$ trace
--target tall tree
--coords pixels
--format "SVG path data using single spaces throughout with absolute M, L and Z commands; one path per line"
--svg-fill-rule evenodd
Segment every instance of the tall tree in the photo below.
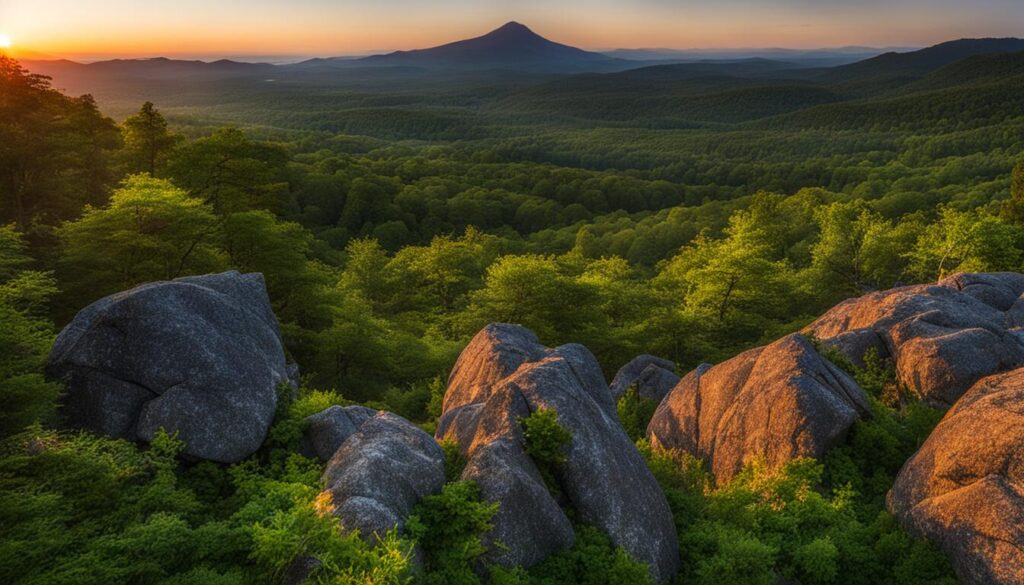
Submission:
M 92 96 L 70 98 L 51 88 L 49 78 L 30 73 L 10 58 L 0 55 L 0 222 L 14 222 L 22 232 L 35 223 L 53 225 L 63 220 L 76 218 L 85 203 L 102 204 L 114 179 L 109 169 L 109 154 L 121 144 L 116 124 L 100 114 Z
M 60 386 L 45 380 L 42 369 L 53 340 L 53 326 L 45 316 L 47 302 L 56 289 L 52 275 L 27 269 L 31 263 L 22 235 L 11 226 L 0 226 L 0 322 L 4 323 L 0 330 L 0 401 L 4 406 L 0 411 L 0 438 L 21 430 L 31 423 L 47 418 L 52 414 Z
M 125 150 L 130 172 L 146 172 L 155 177 L 165 164 L 168 153 L 181 138 L 169 132 L 167 121 L 151 102 L 146 101 L 138 113 L 125 120 L 122 129 Z
M 223 252 L 219 246 L 220 226 L 218 219 L 208 205 L 163 180 L 138 175 L 129 178 L 112 196 L 109 205 L 101 208 L 87 207 L 81 219 L 65 224 L 59 231 L 63 245 L 59 274 L 64 282 L 70 308 L 75 308 L 102 296 L 148 281 L 171 279 L 184 275 L 221 270 L 226 264 Z
M 177 150 L 168 166 L 167 173 L 175 184 L 185 189 L 190 195 L 208 201 L 219 214 L 258 209 L 266 209 L 280 214 L 287 206 L 289 198 L 286 171 L 288 160 L 287 152 L 279 145 L 251 140 L 238 129 L 224 128 L 207 137 L 192 142 Z

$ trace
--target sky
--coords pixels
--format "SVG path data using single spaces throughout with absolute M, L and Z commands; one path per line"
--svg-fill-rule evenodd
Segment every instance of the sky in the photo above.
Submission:
M 590 49 L 633 48 L 816 48 L 855 45 L 881 47 L 924 46 L 961 37 L 1024 36 L 1024 0 L 447 0 L 0 0 L 0 34 L 10 38 L 15 49 L 40 55 L 84 59 L 157 56 L 205 58 L 236 57 L 334 56 L 426 47 L 479 35 L 514 19 L 553 40 Z

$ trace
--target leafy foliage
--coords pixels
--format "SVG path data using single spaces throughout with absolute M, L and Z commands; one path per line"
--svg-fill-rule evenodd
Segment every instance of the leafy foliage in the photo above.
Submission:
M 447 484 L 440 494 L 425 497 L 417 506 L 407 522 L 407 531 L 417 540 L 428 558 L 424 580 L 428 585 L 439 584 L 470 585 L 481 582 L 479 577 L 474 571 L 474 563 L 486 550 L 481 537 L 492 528 L 491 519 L 498 509 L 498 504 L 481 502 L 478 488 L 471 482 L 461 481 Z
M 565 447 L 571 443 L 572 437 L 571 433 L 559 423 L 556 410 L 543 408 L 532 412 L 529 416 L 521 418 L 519 422 L 522 428 L 525 450 L 537 467 L 549 490 L 556 494 L 560 492 L 556 476 L 558 469 L 566 460 Z
M 634 442 L 645 436 L 647 427 L 658 406 L 658 401 L 641 396 L 635 385 L 627 389 L 626 393 L 620 398 L 617 404 L 618 417 L 624 431 Z

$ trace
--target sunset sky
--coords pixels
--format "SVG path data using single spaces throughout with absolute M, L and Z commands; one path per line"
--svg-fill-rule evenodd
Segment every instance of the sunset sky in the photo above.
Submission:
M 51 56 L 87 58 L 158 56 L 196 57 L 245 56 L 324 56 L 424 47 L 481 34 L 513 19 L 554 40 L 593 49 L 653 47 L 686 48 L 743 48 L 775 46 L 809 48 L 855 45 L 888 46 L 922 46 L 961 37 L 1024 35 L 1024 0 L 502 0 L 242 0 L 0 0 L 0 35 L 9 36 L 16 48 Z

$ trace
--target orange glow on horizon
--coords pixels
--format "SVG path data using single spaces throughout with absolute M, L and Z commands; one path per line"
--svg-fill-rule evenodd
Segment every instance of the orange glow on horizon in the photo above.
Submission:
M 639 0 L 628 8 L 605 1 L 567 0 L 560 4 L 523 0 L 512 10 L 504 3 L 437 0 L 437 4 L 408 0 L 378 0 L 372 3 L 342 3 L 323 0 L 250 0 L 243 9 L 235 2 L 208 0 L 154 1 L 141 11 L 133 0 L 1 0 L 0 23 L 6 33 L 17 37 L 19 51 L 50 57 L 117 57 L 266 55 L 331 56 L 424 48 L 483 34 L 510 20 L 520 21 L 551 40 L 588 49 L 637 48 L 818 48 L 850 45 L 893 46 L 922 46 L 961 37 L 1013 36 L 1018 10 L 1001 8 L 1015 0 L 978 0 L 998 6 L 981 14 L 975 9 L 971 19 L 958 18 L 959 11 L 910 11 L 910 7 L 928 0 L 894 0 L 884 3 L 865 0 L 874 10 L 801 0 L 772 0 L 756 5 L 747 0 L 723 0 L 713 3 Z

